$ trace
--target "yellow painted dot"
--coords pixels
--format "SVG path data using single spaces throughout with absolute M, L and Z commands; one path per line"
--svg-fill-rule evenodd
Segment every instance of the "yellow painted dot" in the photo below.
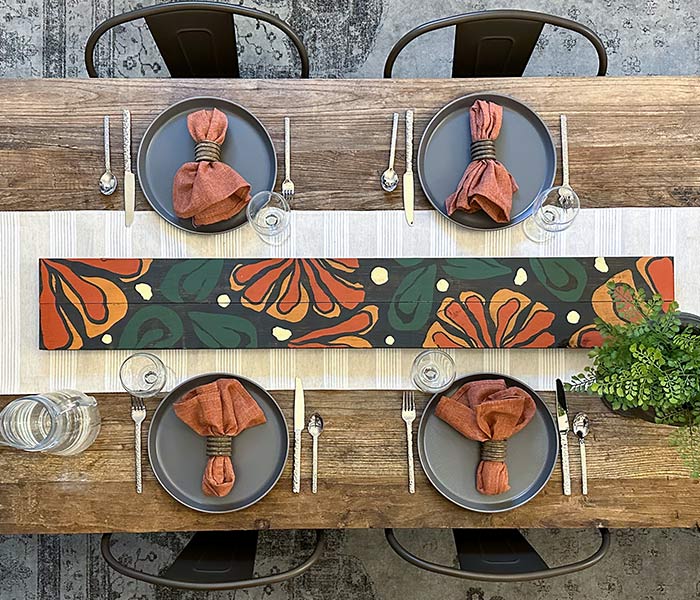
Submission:
M 386 283 L 389 278 L 387 269 L 383 267 L 375 267 L 371 273 L 371 278 L 373 282 L 377 285 L 382 285 Z
M 385 342 L 388 346 L 392 346 L 395 342 L 395 340 L 393 336 L 389 335 L 385 337 Z
M 111 335 L 107 333 L 102 336 L 101 340 L 104 344 L 108 344 L 107 345 L 112 343 L 113 339 Z
M 436 285 L 436 289 L 440 292 L 444 292 L 448 291 L 449 287 L 449 283 L 446 279 L 441 279 L 437 281 Z
M 222 294 L 217 297 L 217 303 L 220 307 L 225 308 L 229 306 L 231 302 L 231 301 L 230 297 L 226 294 Z
M 272 330 L 273 336 L 279 341 L 285 341 L 289 339 L 292 335 L 291 331 L 283 327 L 275 326 Z
M 573 310 L 567 313 L 567 321 L 572 324 L 576 324 L 579 323 L 580 319 L 580 315 L 577 311 Z
M 146 283 L 139 283 L 135 285 L 135 289 L 143 299 L 147 301 L 151 299 L 153 295 L 152 289 L 150 285 Z
M 516 274 L 514 278 L 514 284 L 520 286 L 524 284 L 527 281 L 528 277 L 526 270 L 523 268 L 519 268 L 516 273 Z
M 597 257 L 594 262 L 594 265 L 597 270 L 601 272 L 606 273 L 609 271 L 609 268 L 604 257 Z

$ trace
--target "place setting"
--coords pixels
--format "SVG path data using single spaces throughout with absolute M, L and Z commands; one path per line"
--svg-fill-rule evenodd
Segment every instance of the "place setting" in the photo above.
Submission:
M 449 354 L 439 350 L 429 350 L 415 357 L 411 373 L 412 382 L 421 391 L 433 394 L 426 404 L 420 416 L 417 430 L 417 445 L 420 464 L 429 481 L 438 493 L 459 506 L 475 512 L 494 513 L 513 510 L 533 499 L 547 484 L 561 455 L 563 495 L 571 495 L 571 481 L 568 450 L 568 433 L 573 432 L 579 441 L 581 457 L 581 494 L 588 495 L 585 438 L 590 430 L 590 419 L 583 413 L 577 413 L 573 420 L 573 427 L 569 427 L 565 393 L 561 381 L 557 380 L 556 404 L 551 411 L 540 395 L 522 381 L 502 374 L 479 373 L 456 378 L 455 363 Z M 413 392 L 404 392 L 400 416 L 406 425 L 407 447 L 408 492 L 415 493 L 415 477 L 413 459 L 413 423 L 417 416 Z

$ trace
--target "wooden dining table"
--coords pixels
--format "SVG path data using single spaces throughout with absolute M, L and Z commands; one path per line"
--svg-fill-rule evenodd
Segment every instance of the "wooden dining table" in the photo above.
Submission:
M 282 148 L 284 116 L 292 117 L 292 170 L 297 191 L 293 207 L 305 210 L 385 210 L 402 208 L 401 193 L 384 194 L 379 187 L 379 175 L 386 167 L 392 111 L 416 110 L 416 140 L 437 110 L 459 96 L 483 90 L 513 95 L 536 111 L 555 133 L 560 113 L 568 114 L 571 180 L 585 207 L 700 207 L 700 77 L 630 77 L 622 78 L 550 78 L 447 80 L 4 80 L 0 103 L 0 211 L 91 210 L 123 210 L 121 194 L 101 196 L 96 185 L 103 168 L 102 119 L 106 114 L 119 118 L 123 107 L 131 110 L 135 143 L 158 113 L 176 101 L 195 96 L 216 96 L 239 102 L 255 114 L 268 129 L 277 148 Z M 301 494 L 291 493 L 291 463 L 274 489 L 258 504 L 233 514 L 203 514 L 180 505 L 159 486 L 149 466 L 144 443 L 144 493 L 136 495 L 133 477 L 133 427 L 125 394 L 96 394 L 102 415 L 102 430 L 95 444 L 82 454 L 71 458 L 25 453 L 0 446 L 0 534 L 249 529 L 544 527 L 695 527 L 700 523 L 700 483 L 692 478 L 668 438 L 673 428 L 615 415 L 596 398 L 572 393 L 569 398 L 570 414 L 587 411 L 593 427 L 588 442 L 589 494 L 580 494 L 580 465 L 575 445 L 570 451 L 574 494 L 564 497 L 559 466 L 544 489 L 526 505 L 506 513 L 482 514 L 461 509 L 438 494 L 418 467 L 415 494 L 408 494 L 404 426 L 399 413 L 400 390 L 308 390 L 305 408 L 322 413 L 326 422 L 321 444 L 318 495 L 311 494 L 309 477 L 303 477 Z M 293 400 L 290 390 L 271 391 L 291 423 Z M 117 174 L 123 171 L 122 154 L 115 135 L 112 142 L 112 166 Z M 416 210 L 432 210 L 417 184 Z M 151 209 L 137 188 L 137 210 Z M 305 452 L 302 473 L 310 473 L 310 452 Z M 419 416 L 428 395 L 416 396 Z M 553 408 L 553 394 L 544 391 L 541 396 Z M 0 408 L 15 397 L 0 395 Z M 158 400 L 146 402 L 150 416 Z M 279 173 L 284 155 L 278 151 Z

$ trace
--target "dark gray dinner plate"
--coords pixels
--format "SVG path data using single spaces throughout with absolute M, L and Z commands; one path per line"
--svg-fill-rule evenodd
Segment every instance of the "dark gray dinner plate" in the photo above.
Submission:
M 418 430 L 418 447 L 421 464 L 428 478 L 436 489 L 449 500 L 466 509 L 487 513 L 502 512 L 521 506 L 533 498 L 547 483 L 556 464 L 558 452 L 558 432 L 551 414 L 544 402 L 531 388 L 518 380 L 500 374 L 474 374 L 459 379 L 447 390 L 432 397 L 422 415 Z M 500 495 L 490 496 L 479 493 L 476 488 L 476 472 L 480 459 L 480 443 L 465 437 L 435 415 L 435 409 L 442 395 L 451 395 L 467 382 L 483 379 L 504 379 L 507 386 L 520 387 L 530 394 L 536 403 L 537 410 L 531 422 L 522 430 L 509 439 L 506 462 L 509 474 L 510 490 Z
M 239 376 L 221 373 L 197 376 L 180 384 L 165 397 L 154 413 L 149 430 L 148 441 L 148 452 L 151 466 L 159 482 L 170 495 L 189 508 L 210 513 L 232 512 L 246 508 L 262 499 L 274 486 L 282 474 L 288 455 L 288 432 L 285 418 L 279 406 L 270 394 L 254 382 Z M 259 404 L 267 420 L 264 424 L 247 429 L 232 439 L 232 459 L 235 475 L 235 483 L 231 492 L 222 498 L 205 495 L 201 488 L 202 478 L 207 461 L 206 450 L 206 438 L 197 434 L 177 417 L 172 405 L 185 394 L 196 387 L 214 381 L 220 378 L 236 378 Z
M 228 100 L 210 97 L 194 97 L 172 105 L 155 118 L 146 131 L 139 147 L 137 162 L 137 172 L 139 183 L 147 200 L 158 214 L 176 227 L 195 233 L 218 233 L 234 229 L 247 222 L 245 209 L 226 221 L 195 228 L 191 219 L 180 219 L 175 213 L 172 200 L 172 187 L 175 174 L 183 164 L 194 160 L 195 143 L 187 128 L 187 114 L 203 109 L 217 108 L 228 116 L 228 127 L 221 154 L 221 160 L 232 167 L 251 184 L 251 195 L 261 191 L 270 191 L 274 189 L 277 172 L 276 154 L 269 133 L 258 119 L 243 107 Z
M 525 105 L 510 97 L 493 93 L 475 93 L 456 99 L 441 109 L 430 121 L 421 138 L 417 158 L 417 169 L 420 182 L 425 194 L 433 206 L 446 217 L 460 225 L 474 229 L 497 229 L 515 225 L 529 216 L 535 199 L 540 192 L 552 186 L 555 178 L 557 161 L 555 147 L 549 130 L 537 114 Z M 505 224 L 496 223 L 482 211 L 470 214 L 460 210 L 448 216 L 445 206 L 446 199 L 456 190 L 459 182 L 470 161 L 471 137 L 469 119 L 469 109 L 477 99 L 495 102 L 503 107 L 503 121 L 500 135 L 495 141 L 497 159 L 505 166 L 515 179 L 520 189 L 514 194 L 510 222 Z

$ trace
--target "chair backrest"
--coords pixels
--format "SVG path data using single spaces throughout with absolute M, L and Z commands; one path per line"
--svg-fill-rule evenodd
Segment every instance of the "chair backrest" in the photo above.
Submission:
M 89 77 L 98 77 L 94 64 L 94 49 L 101 36 L 112 28 L 141 18 L 145 20 L 172 77 L 185 78 L 195 77 L 206 78 L 239 78 L 239 70 L 234 19 L 235 15 L 259 20 L 270 24 L 285 33 L 297 49 L 301 63 L 301 78 L 309 78 L 309 63 L 307 50 L 299 37 L 284 21 L 273 15 L 252 8 L 211 2 L 175 2 L 137 9 L 111 18 L 103 22 L 90 34 L 85 49 L 85 63 Z
M 408 32 L 393 47 L 387 58 L 384 69 L 384 78 L 391 78 L 395 59 L 411 41 L 426 33 L 452 26 L 456 28 L 455 35 L 452 77 L 522 77 L 545 23 L 579 33 L 591 42 L 598 56 L 598 77 L 607 73 L 607 55 L 601 39 L 590 28 L 571 20 L 538 12 L 514 10 L 494 10 L 464 14 L 428 22 Z

